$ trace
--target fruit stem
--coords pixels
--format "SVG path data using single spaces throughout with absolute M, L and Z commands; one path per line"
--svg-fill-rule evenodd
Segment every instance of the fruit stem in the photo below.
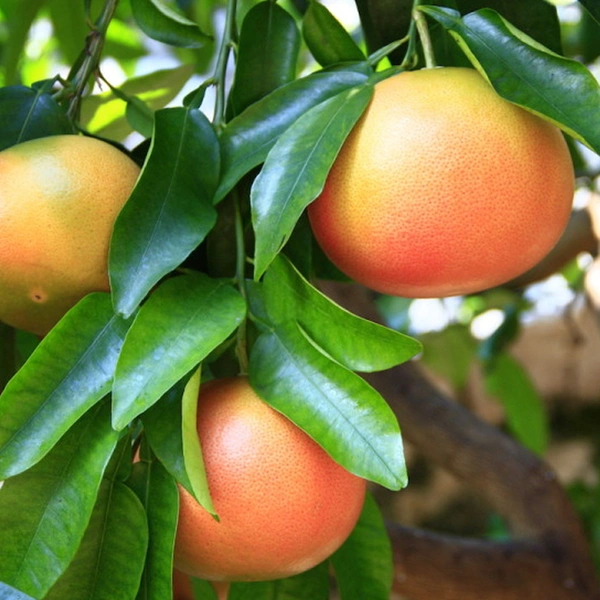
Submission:
M 422 46 L 425 60 L 426 68 L 433 68 L 437 66 L 430 36 L 425 16 L 418 8 L 419 0 L 416 0 L 414 9 L 413 10 L 413 16 Z
M 227 0 L 226 15 L 226 19 L 223 33 L 223 37 L 218 53 L 213 79 L 216 85 L 216 96 L 213 120 L 214 125 L 218 129 L 224 124 L 225 118 L 225 98 L 226 74 L 229 57 L 231 51 L 234 46 L 237 4 L 237 0 Z
M 67 114 L 74 122 L 79 118 L 81 99 L 91 76 L 98 72 L 100 59 L 105 40 L 108 27 L 114 15 L 119 0 L 106 0 L 101 13 L 95 23 L 89 21 L 91 30 L 86 39 L 85 46 L 79 59 L 67 79 L 66 95 L 69 100 Z

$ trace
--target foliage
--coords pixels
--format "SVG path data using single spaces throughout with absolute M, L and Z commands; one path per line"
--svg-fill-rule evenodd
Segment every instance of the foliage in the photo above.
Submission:
M 600 123 L 588 116 L 600 112 L 600 89 L 589 68 L 568 53 L 592 62 L 600 51 L 583 30 L 574 33 L 561 56 L 556 8 L 540 0 L 521 10 L 515 2 L 444 0 L 428 6 L 399 1 L 407 25 L 388 36 L 384 4 L 376 19 L 366 19 L 364 2 L 356 2 L 364 25 L 351 31 L 317 0 L 296 3 L 141 0 L 1 0 L 0 149 L 33 138 L 78 130 L 110 140 L 142 165 L 141 177 L 116 224 L 110 251 L 111 294 L 91 294 L 74 307 L 42 341 L 0 326 L 0 479 L 6 479 L 0 495 L 0 598 L 164 599 L 169 596 L 178 481 L 212 512 L 195 431 L 195 405 L 200 379 L 246 371 L 259 394 L 309 433 L 349 470 L 396 491 L 407 484 L 400 427 L 386 402 L 358 373 L 388 369 L 421 353 L 422 343 L 404 333 L 362 319 L 331 301 L 314 286 L 318 276 L 341 277 L 317 249 L 302 213 L 318 194 L 341 145 L 369 102 L 375 82 L 402 69 L 423 66 L 433 51 L 440 64 L 474 64 L 504 97 L 554 122 L 579 143 L 572 145 L 577 164 L 588 169 L 584 147 L 600 152 Z M 500 307 L 515 328 L 526 304 L 520 293 L 497 297 L 492 292 L 475 298 L 480 304 L 460 326 L 461 351 L 450 368 L 460 388 L 466 368 L 476 359 L 486 366 L 488 388 L 505 403 L 510 428 L 535 451 L 543 453 L 548 436 L 546 416 L 524 369 L 505 353 L 513 332 L 506 326 L 481 345 L 465 334 L 470 317 Z M 369 498 L 357 529 L 332 560 L 342 598 L 388 599 L 391 585 L 391 552 L 376 504 Z M 232 585 L 231 598 L 326 598 L 327 569 L 325 565 L 285 582 Z M 582 0 L 586 26 L 598 34 L 598 5 Z M 408 307 L 381 300 L 389 323 L 399 319 Z M 419 37 L 416 23 L 428 25 L 429 37 Z M 132 454 L 141 445 L 141 461 L 132 466 Z M 425 335 L 425 363 L 432 359 Z M 506 390 L 519 390 L 519 402 Z

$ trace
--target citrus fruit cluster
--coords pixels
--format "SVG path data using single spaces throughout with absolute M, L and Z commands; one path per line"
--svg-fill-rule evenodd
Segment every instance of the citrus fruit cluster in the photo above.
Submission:
M 353 280 L 382 293 L 407 297 L 441 297 L 471 293 L 494 287 L 518 276 L 541 260 L 557 242 L 570 215 L 574 190 L 574 172 L 567 145 L 557 126 L 501 98 L 487 81 L 472 68 L 435 68 L 399 73 L 376 84 L 372 101 L 344 144 L 333 165 L 321 195 L 309 206 L 308 215 L 317 241 L 333 263 Z

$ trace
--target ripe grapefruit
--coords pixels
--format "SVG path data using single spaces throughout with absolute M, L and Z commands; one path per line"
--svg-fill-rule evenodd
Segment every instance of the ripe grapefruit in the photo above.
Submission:
M 81 298 L 91 291 L 109 291 L 107 266 L 109 243 L 114 222 L 137 180 L 139 168 L 128 156 L 106 142 L 78 135 L 58 135 L 24 142 L 0 152 L 0 320 L 12 326 L 43 335 Z
M 289 576 L 305 571 L 329 557 L 346 539 L 357 521 L 364 502 L 366 482 L 342 468 L 313 440 L 284 416 L 262 401 L 253 390 L 245 377 L 209 381 L 201 387 L 198 408 L 197 424 L 211 496 L 220 520 L 216 520 L 196 502 L 190 494 L 180 487 L 180 514 L 175 546 L 175 565 L 179 570 L 194 576 L 215 581 L 270 580 Z
M 310 222 L 318 243 L 334 264 L 354 280 L 382 293 L 408 297 L 439 297 L 471 293 L 499 285 L 524 272 L 542 259 L 555 244 L 569 219 L 574 191 L 574 171 L 567 146 L 559 129 L 543 119 L 501 98 L 486 80 L 471 68 L 437 68 L 401 73 L 376 84 L 373 99 L 344 144 L 330 172 L 322 194 L 307 208 Z

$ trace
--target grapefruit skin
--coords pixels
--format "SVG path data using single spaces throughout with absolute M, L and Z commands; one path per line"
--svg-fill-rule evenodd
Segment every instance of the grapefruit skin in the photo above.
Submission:
M 574 172 L 567 145 L 558 127 L 501 98 L 476 70 L 464 68 L 435 68 L 398 74 L 376 84 L 372 101 L 344 144 L 330 172 L 322 193 L 307 209 L 316 240 L 333 263 L 354 280 L 379 292 L 406 297 L 441 297 L 466 294 L 494 287 L 519 275 L 540 261 L 554 246 L 565 227 L 571 211 L 574 188 Z
M 284 416 L 258 398 L 245 376 L 208 382 L 201 387 L 198 407 L 197 424 L 211 496 L 220 521 L 216 520 L 196 502 L 190 494 L 180 486 L 180 513 L 175 545 L 175 567 L 190 575 L 214 581 L 246 581 L 284 578 L 304 571 L 325 560 L 344 542 L 358 520 L 364 501 L 367 481 L 350 473 L 333 461 L 317 443 Z
M 140 169 L 128 156 L 106 142 L 78 135 L 58 135 L 24 142 L 0 152 L 0 321 L 42 336 L 78 301 L 90 291 L 109 291 L 108 264 L 109 242 L 115 220 L 136 182 Z

